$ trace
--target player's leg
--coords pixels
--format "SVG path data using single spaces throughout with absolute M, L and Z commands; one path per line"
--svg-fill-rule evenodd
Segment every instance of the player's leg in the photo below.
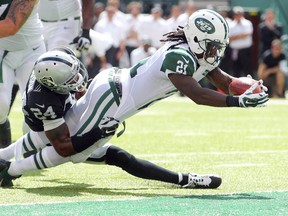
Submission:
M 104 162 L 109 165 L 113 165 L 123 169 L 123 170 L 136 177 L 153 180 L 156 180 L 180 185 L 187 188 L 216 188 L 220 186 L 222 181 L 220 177 L 215 175 L 203 175 L 188 173 L 175 172 L 164 168 L 152 163 L 148 161 L 137 158 L 133 155 L 121 148 L 108 144 L 107 144 L 93 152 L 86 162 Z
M 1 100 L 0 107 L 0 148 L 4 148 L 10 145 L 11 143 L 11 134 L 10 123 L 8 118 L 9 108 L 10 110 L 11 94 L 14 82 L 14 74 L 13 69 L 8 66 L 5 60 L 2 60 L 3 56 L 0 55 L 1 64 L 0 65 L 1 68 L 0 73 L 0 96 Z M 7 58 L 7 56 L 4 57 Z
M 40 149 L 44 148 L 45 146 L 49 144 L 49 141 L 46 136 L 44 132 L 38 132 L 30 131 L 30 132 L 26 134 L 21 137 L 15 142 L 13 143 L 9 146 L 0 150 L 0 159 L 9 160 L 13 158 L 17 160 L 21 159 L 22 156 L 27 152 L 35 151 L 36 152 Z

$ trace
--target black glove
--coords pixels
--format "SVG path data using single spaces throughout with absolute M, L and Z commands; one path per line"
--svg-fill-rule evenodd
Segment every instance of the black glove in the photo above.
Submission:
M 90 29 L 83 29 L 82 32 L 82 34 L 73 39 L 72 43 L 69 44 L 76 44 L 76 48 L 78 51 L 87 50 L 88 50 L 88 49 L 92 42 L 90 37 L 89 30 Z

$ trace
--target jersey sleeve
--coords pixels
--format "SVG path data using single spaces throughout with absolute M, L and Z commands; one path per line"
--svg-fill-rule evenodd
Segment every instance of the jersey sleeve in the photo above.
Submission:
M 189 76 L 193 76 L 194 72 L 196 71 L 197 67 L 196 61 L 191 54 L 184 50 L 170 50 L 166 52 L 161 68 L 161 72 L 162 70 L 167 76 L 172 73 L 179 74 L 187 75 Z

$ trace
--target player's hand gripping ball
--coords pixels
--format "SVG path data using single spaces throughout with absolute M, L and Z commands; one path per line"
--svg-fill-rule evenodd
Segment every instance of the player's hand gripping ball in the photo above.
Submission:
M 240 78 L 233 79 L 231 83 L 229 85 L 229 94 L 232 95 L 240 95 L 242 94 L 248 89 L 255 83 L 260 82 L 249 77 L 238 77 Z M 261 84 L 259 83 L 259 84 L 255 89 L 253 92 L 254 93 L 261 93 L 263 91 L 261 87 Z

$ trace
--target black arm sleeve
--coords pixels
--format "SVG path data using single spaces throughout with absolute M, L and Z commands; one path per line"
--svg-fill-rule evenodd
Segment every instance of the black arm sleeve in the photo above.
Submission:
M 84 134 L 71 136 L 71 140 L 73 147 L 76 152 L 80 152 L 86 149 L 91 146 L 100 139 L 105 137 L 105 133 L 98 127 L 91 129 L 90 131 Z

